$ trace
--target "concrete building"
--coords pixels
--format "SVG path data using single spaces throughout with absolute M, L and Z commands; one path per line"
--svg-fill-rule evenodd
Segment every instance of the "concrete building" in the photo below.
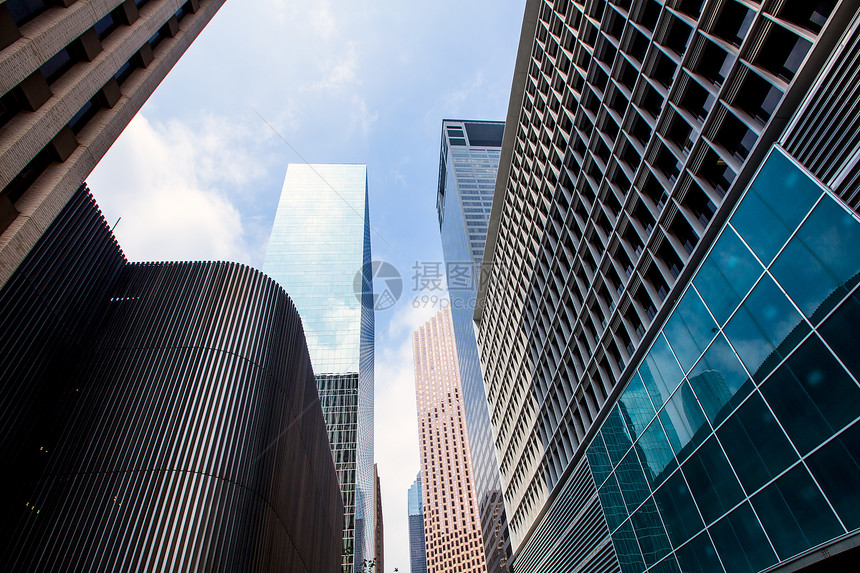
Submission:
M 341 572 L 343 505 L 300 318 L 284 290 L 257 270 L 233 263 L 128 263 L 87 189 L 81 186 L 0 291 L 0 449 L 5 469 L 0 567 L 5 571 L 203 570 Z
M 831 556 L 819 567 L 837 572 L 856 559 L 855 478 L 837 484 L 836 475 L 857 476 L 857 367 L 845 346 L 858 338 L 856 311 L 858 173 L 857 110 L 858 68 L 857 3 L 717 0 L 527 2 L 484 260 L 494 273 L 481 286 L 474 316 L 517 571 L 727 571 L 794 570 Z M 805 436 L 798 420 L 813 418 L 809 431 Z
M 408 490 L 408 515 L 410 558 L 410 573 L 427 573 L 425 537 L 424 533 L 422 491 L 421 482 L 421 472 Z
M 510 542 L 498 468 L 472 319 L 476 301 L 480 272 L 504 126 L 504 122 L 443 120 L 440 169 L 436 203 L 447 278 L 447 282 L 472 459 L 473 476 L 478 500 L 488 571 L 492 573 L 507 571 L 510 557 Z
M 218 10 L 225 0 L 168 0 L 44 1 L 8 0 L 0 5 L 0 287 L 5 283 L 50 224 L 177 61 Z
M 374 560 L 374 537 L 375 493 L 373 441 L 374 425 L 374 299 L 372 281 L 370 226 L 366 166 L 359 164 L 324 165 L 290 164 L 287 168 L 284 184 L 267 249 L 263 270 L 289 292 L 302 319 L 343 495 L 345 510 L 344 539 L 344 568 L 348 571 Z
M 419 435 L 427 572 L 432 573 L 454 572 L 481 573 L 486 572 L 486 562 L 475 491 L 472 475 L 471 459 L 459 373 L 453 327 L 450 310 L 444 309 L 413 334 L 413 346 Z

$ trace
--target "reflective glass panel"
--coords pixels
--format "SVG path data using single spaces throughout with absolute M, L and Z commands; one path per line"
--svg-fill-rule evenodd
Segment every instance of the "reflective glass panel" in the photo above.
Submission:
M 857 327 L 860 323 L 860 294 L 855 291 L 822 325 L 819 330 L 825 340 L 856 379 L 860 379 L 860 332 Z
M 668 442 L 661 425 L 656 419 L 648 428 L 637 443 L 637 450 L 644 467 L 646 476 L 652 488 L 663 481 L 677 466 L 672 449 Z
M 612 535 L 612 539 L 623 573 L 640 573 L 645 570 L 645 566 L 631 523 L 628 521 Z
M 756 381 L 762 380 L 770 371 L 799 341 L 809 330 L 808 326 L 769 276 L 765 275 L 726 326 L 724 331 L 750 373 Z
M 616 405 L 609 414 L 601 429 L 609 456 L 613 464 L 617 464 L 630 448 L 632 441 L 621 415 L 618 404 Z
M 710 522 L 716 519 L 741 500 L 743 493 L 725 456 L 716 439 L 712 436 L 682 467 L 691 491 L 706 522 Z
M 763 165 L 731 219 L 731 223 L 765 264 L 769 264 L 791 234 L 796 228 L 822 193 L 821 189 L 791 161 L 775 149 Z
M 716 324 L 694 289 L 689 288 L 672 314 L 663 331 L 684 371 L 687 372 L 703 352 L 718 331 Z
M 621 413 L 628 426 L 630 433 L 633 434 L 634 439 L 639 436 L 647 425 L 655 417 L 655 411 L 644 385 L 638 374 L 635 373 L 628 387 L 619 399 L 619 404 Z
M 762 386 L 761 391 L 802 455 L 807 453 L 860 416 L 860 389 L 827 349 L 817 336 L 811 336 Z
M 720 324 L 724 323 L 762 274 L 763 268 L 731 227 L 726 227 L 696 275 L 693 283 L 707 305 Z
M 689 374 L 689 381 L 710 421 L 715 424 L 726 417 L 731 410 L 748 395 L 754 386 L 735 353 L 723 335 L 719 335 L 714 341 L 694 368 Z
M 860 527 L 860 424 L 855 424 L 809 457 L 807 463 L 814 477 L 846 526 L 850 530 Z
M 798 465 L 752 498 L 752 503 L 780 558 L 785 559 L 845 532 L 839 523 L 807 471 L 802 465 Z
M 656 507 L 652 499 L 648 499 L 631 518 L 646 565 L 651 566 L 669 553 L 671 548 Z
M 660 562 L 656 565 L 649 569 L 649 573 L 682 573 L 676 561 L 675 557 L 670 555 L 669 557 Z
M 660 334 L 656 339 L 644 362 L 640 368 L 639 373 L 655 405 L 662 406 L 677 387 L 683 377 L 680 367 L 662 334 Z
M 621 491 L 627 506 L 628 512 L 632 512 L 650 495 L 650 491 L 646 482 L 644 473 L 637 456 L 635 450 L 631 450 L 618 466 L 616 474 Z
M 660 487 L 654 495 L 654 500 L 662 515 L 669 537 L 675 546 L 680 545 L 704 527 L 704 525 L 681 472 L 676 472 Z
M 747 492 L 754 491 L 799 459 L 782 430 L 758 393 L 754 393 L 725 423 L 716 433 L 733 467 Z
M 744 503 L 709 529 L 716 549 L 727 571 L 733 573 L 754 573 L 768 567 L 776 561 L 776 557 L 760 525 L 748 503 Z
M 689 543 L 676 551 L 676 556 L 681 567 L 684 573 L 718 573 L 723 572 L 723 568 L 717 555 L 713 545 L 707 532 L 703 532 Z
M 606 481 L 599 491 L 599 496 L 610 530 L 617 528 L 629 515 L 626 509 L 615 475 L 613 473 Z
M 858 281 L 860 270 L 860 224 L 843 208 L 836 204 L 835 200 L 825 195 L 771 267 L 772 273 L 807 317 L 816 323 L 841 300 Z
M 702 411 L 695 397 L 688 384 L 684 383 L 668 402 L 659 416 L 674 451 L 681 461 L 707 437 L 711 430 Z
M 601 434 L 599 432 L 587 451 L 588 462 L 596 483 L 599 486 L 608 476 L 611 472 L 612 468 Z

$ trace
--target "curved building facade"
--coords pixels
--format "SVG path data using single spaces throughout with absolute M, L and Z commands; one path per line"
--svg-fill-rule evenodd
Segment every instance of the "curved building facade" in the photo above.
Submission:
M 0 558 L 4 570 L 50 571 L 97 570 L 339 571 L 343 507 L 301 322 L 289 297 L 275 282 L 258 271 L 235 263 L 124 263 L 93 318 L 94 327 L 77 356 L 55 355 L 53 371 L 62 400 L 55 410 L 55 439 L 44 442 L 45 471 L 19 488 L 23 508 L 17 506 L 7 526 L 11 546 Z M 89 237 L 77 236 L 85 252 Z M 110 233 L 103 222 L 96 234 Z

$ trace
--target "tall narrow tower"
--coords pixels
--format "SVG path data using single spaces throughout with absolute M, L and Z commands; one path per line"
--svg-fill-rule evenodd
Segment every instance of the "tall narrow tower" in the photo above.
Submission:
M 411 573 L 426 573 L 427 569 L 426 560 L 425 534 L 424 533 L 421 474 L 420 471 L 417 477 L 408 491 L 408 514 L 410 557 L 410 569 Z
M 367 192 L 366 165 L 360 164 L 312 165 L 289 164 L 264 263 L 264 271 L 288 290 L 302 318 L 333 455 L 342 490 L 345 510 L 344 537 L 344 566 L 348 572 L 364 560 L 374 560 L 374 534 L 373 405 L 374 327 L 372 283 L 370 269 L 370 231 Z
M 473 480 L 469 440 L 465 427 L 465 419 L 453 327 L 450 311 L 446 309 L 440 312 L 413 334 L 413 348 L 423 484 L 424 530 L 426 538 L 426 561 L 428 573 L 451 571 L 483 573 L 487 570 Z

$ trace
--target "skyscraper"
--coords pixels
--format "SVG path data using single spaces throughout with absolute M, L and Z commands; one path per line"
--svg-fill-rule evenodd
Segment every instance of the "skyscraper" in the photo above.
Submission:
M 472 472 L 468 433 L 465 428 L 465 417 L 451 314 L 446 308 L 413 333 L 413 348 L 419 432 L 427 571 L 431 573 L 454 571 L 469 573 L 482 573 L 486 571 L 486 562 Z
M 130 0 L 105 2 L 9 0 L 0 4 L 0 286 L 4 285 L 19 264 L 154 90 L 221 6 L 225 0 Z
M 297 562 L 314 571 L 340 572 L 343 506 L 299 316 L 284 290 L 259 271 L 234 263 L 127 263 L 91 195 L 81 186 L 0 292 L 0 451 L 5 467 L 0 565 L 4 571 L 137 570 L 156 569 L 270 571 L 294 570 Z
M 421 479 L 420 471 L 415 480 L 408 490 L 408 516 L 409 536 L 410 558 L 410 573 L 427 573 L 425 538 L 423 518 L 423 509 Z
M 289 164 L 262 270 L 289 291 L 302 319 L 345 505 L 344 546 L 344 567 L 348 570 L 374 558 L 374 543 L 373 404 L 374 328 L 369 211 L 367 196 L 366 166 L 357 164 L 323 165 Z
M 376 573 L 384 573 L 384 525 L 380 478 L 378 474 L 378 466 L 374 463 L 375 500 L 374 523 L 375 547 L 374 552 L 375 558 L 373 571 Z
M 856 109 L 840 106 L 857 91 L 857 4 L 850 2 L 627 1 L 527 2 L 484 260 L 494 273 L 480 288 L 475 321 L 518 572 L 579 568 L 590 571 L 757 571 L 790 561 L 809 563 L 837 554 L 825 567 L 837 571 L 858 525 L 849 507 L 856 469 L 857 372 L 843 345 L 856 339 L 856 255 L 857 164 Z M 824 425 L 802 437 L 797 421 L 809 417 Z M 833 480 L 840 473 L 853 476 L 843 484 Z M 836 414 L 834 398 L 846 409 Z
M 490 573 L 506 571 L 510 554 L 510 543 L 498 469 L 476 343 L 473 316 L 489 218 L 504 126 L 504 122 L 491 122 L 443 120 L 438 190 L 436 203 L 445 264 L 465 412 L 472 455 L 472 468 L 478 503 L 488 569 Z

